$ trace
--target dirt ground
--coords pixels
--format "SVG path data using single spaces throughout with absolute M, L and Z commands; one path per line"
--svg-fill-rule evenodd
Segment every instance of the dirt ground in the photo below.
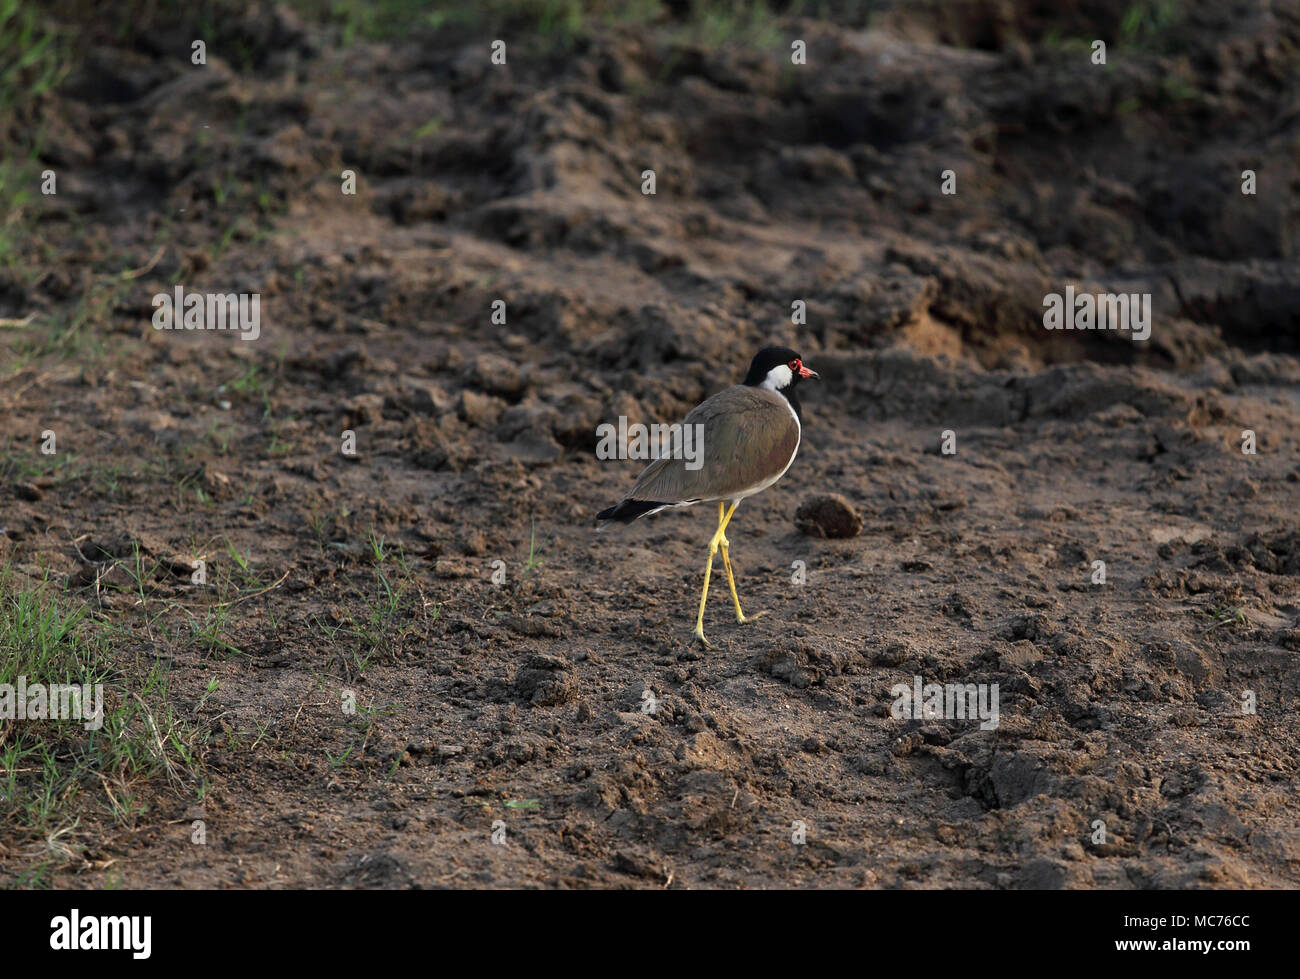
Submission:
M 21 582 L 49 581 L 111 636 L 123 699 L 157 669 L 196 757 L 187 772 L 139 784 L 127 816 L 89 784 L 43 878 L 58 887 L 1276 888 L 1300 886 L 1300 456 L 1300 16 L 1285 4 L 1188 2 L 1172 17 L 1125 18 L 1131 4 L 876 4 L 863 22 L 781 16 L 767 42 L 710 45 L 662 23 L 596 29 L 558 47 L 461 25 L 428 39 L 357 40 L 281 5 L 224 11 L 207 34 L 207 65 L 190 64 L 191 26 L 128 34 L 86 24 L 86 59 L 41 106 L 42 164 L 59 173 L 58 194 L 33 204 L 32 274 L 0 277 L 0 318 L 39 317 L 31 328 L 2 331 L 0 555 Z M 738 626 L 715 573 L 703 650 L 688 643 L 714 512 L 698 507 L 596 534 L 592 518 L 630 488 L 639 463 L 596 459 L 596 426 L 607 421 L 669 422 L 741 376 L 766 342 L 793 345 L 822 377 L 803 386 L 803 447 L 782 482 L 741 505 L 728 532 L 742 601 L 769 615 Z M 152 297 L 175 288 L 262 295 L 260 338 L 152 330 Z M 1042 300 L 1070 283 L 1080 291 L 1150 293 L 1151 339 L 1045 330 Z M 999 684 L 1000 724 L 894 718 L 892 686 L 924 683 Z M 834 492 L 863 519 L 857 537 L 821 539 L 795 526 L 799 504 Z M 0 830 L 0 875 L 24 882 L 42 833 Z M 1108 38 L 1107 65 L 1090 63 L 1092 38 Z M 494 37 L 507 37 L 507 64 L 491 63 Z M 807 65 L 791 64 L 791 40 L 807 41 Z M 42 431 L 57 432 L 58 454 L 41 454 Z

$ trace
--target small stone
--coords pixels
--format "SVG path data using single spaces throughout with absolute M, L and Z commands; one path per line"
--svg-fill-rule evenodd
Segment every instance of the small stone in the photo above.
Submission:
M 839 494 L 831 494 L 806 501 L 796 510 L 795 523 L 799 531 L 808 536 L 827 538 L 852 538 L 861 532 L 863 521 L 849 501 Z

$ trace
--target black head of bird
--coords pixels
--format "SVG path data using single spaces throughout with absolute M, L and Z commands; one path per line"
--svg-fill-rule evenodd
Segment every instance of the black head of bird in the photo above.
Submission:
M 772 346 L 761 349 L 754 357 L 743 382 L 745 386 L 762 388 L 778 391 L 784 395 L 801 421 L 801 408 L 795 389 L 802 380 L 818 377 L 817 373 L 806 367 L 798 353 L 787 347 Z
M 745 622 L 766 613 L 745 617 L 737 595 L 725 531 L 740 501 L 771 486 L 785 474 L 797 454 L 802 434 L 801 408 L 795 390 L 801 381 L 819 376 L 805 365 L 801 356 L 791 348 L 774 346 L 761 349 L 752 360 L 744 382 L 713 395 L 687 414 L 682 426 L 694 426 L 701 449 L 698 464 L 693 469 L 686 459 L 666 456 L 655 460 L 640 474 L 631 492 L 619 503 L 598 513 L 598 524 L 610 521 L 625 523 L 663 510 L 703 503 L 718 503 L 718 525 L 708 547 L 708 558 L 694 636 L 708 647 L 703 631 L 703 617 L 714 555 L 721 550 L 738 622 Z

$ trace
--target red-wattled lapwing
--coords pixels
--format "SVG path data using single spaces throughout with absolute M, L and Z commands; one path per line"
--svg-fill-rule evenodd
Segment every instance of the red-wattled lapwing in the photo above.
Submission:
M 606 521 L 626 523 L 671 507 L 718 502 L 718 526 L 708 546 L 708 557 L 694 635 L 709 649 L 711 645 L 703 634 L 703 619 L 714 555 L 720 547 L 738 622 L 743 623 L 764 613 L 746 617 L 742 612 L 734 581 L 725 531 L 740 501 L 777 483 L 791 465 L 801 442 L 801 408 L 794 389 L 802 379 L 818 377 L 794 350 L 783 347 L 766 347 L 757 353 L 742 384 L 727 389 L 707 399 L 686 416 L 683 426 L 702 425 L 702 464 L 693 469 L 683 458 L 658 458 L 641 473 L 631 492 L 620 503 L 597 514 L 598 527 Z

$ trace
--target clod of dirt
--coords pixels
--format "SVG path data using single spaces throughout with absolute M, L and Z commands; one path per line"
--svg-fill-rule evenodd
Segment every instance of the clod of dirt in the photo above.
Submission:
M 489 429 L 495 426 L 504 409 L 504 405 L 496 398 L 466 390 L 461 393 L 457 409 L 460 416 L 467 424 L 484 429 Z
M 454 558 L 444 557 L 438 558 L 435 564 L 435 574 L 440 578 L 446 579 L 457 578 L 464 578 L 472 576 L 473 572 L 465 562 Z
M 1007 625 L 1004 634 L 1007 639 L 1014 641 L 1026 639 L 1036 641 L 1047 640 L 1061 631 L 1060 625 L 1041 613 L 1035 613 L 1015 615 Z
M 809 500 L 800 505 L 795 515 L 795 523 L 800 532 L 808 536 L 826 538 L 850 538 L 858 535 L 862 529 L 863 521 L 850 502 L 839 494 L 831 494 Z
M 840 675 L 851 658 L 836 651 L 821 651 L 805 640 L 795 636 L 785 636 L 778 639 L 758 658 L 758 668 L 796 688 L 805 688 L 822 682 L 828 676 Z
M 83 563 L 80 567 L 69 575 L 67 586 L 71 589 L 86 587 L 96 583 L 100 588 L 128 588 L 134 583 L 127 569 L 122 564 L 93 564 Z
M 563 452 L 562 447 L 548 436 L 538 436 L 530 434 L 519 438 L 505 445 L 503 450 L 506 456 L 525 465 L 545 465 L 553 463 L 559 459 Z
M 358 395 L 346 401 L 343 406 L 344 421 L 347 428 L 353 428 L 377 422 L 383 416 L 382 412 L 393 411 L 395 417 L 405 417 L 405 413 L 396 414 L 396 406 L 387 398 L 372 393 Z
M 911 756 L 915 751 L 925 743 L 924 738 L 920 732 L 915 730 L 897 737 L 890 745 L 889 750 L 895 757 L 904 758 Z
M 114 534 L 97 535 L 82 545 L 81 552 L 89 562 L 103 562 L 131 557 L 135 551 L 137 543 L 130 535 L 118 533 Z
M 549 637 L 556 638 L 566 635 L 565 630 L 544 616 L 511 614 L 502 617 L 501 624 L 512 631 L 521 635 L 533 637 Z
M 44 496 L 39 487 L 33 483 L 27 482 L 14 483 L 13 490 L 14 494 L 17 499 L 31 502 L 39 501 Z
M 508 398 L 514 398 L 523 393 L 526 385 L 518 366 L 502 356 L 491 354 L 485 354 L 475 359 L 468 372 L 468 381 L 488 393 Z
M 189 579 L 197 569 L 198 565 L 190 559 L 182 556 L 172 556 L 166 560 L 165 565 L 168 571 L 174 576 Z
M 514 681 L 514 695 L 536 706 L 552 706 L 562 704 L 575 699 L 578 693 L 578 683 L 576 673 L 570 663 L 562 657 L 542 654 L 535 654 L 529 658 L 525 667 L 519 670 Z
M 94 583 L 100 572 L 98 564 L 84 563 L 69 575 L 66 586 L 70 589 L 86 587 Z
M 206 466 L 205 463 L 200 479 L 201 484 L 210 497 L 218 501 L 224 501 L 230 499 L 234 493 L 234 487 L 229 476 Z
M 998 665 L 1007 670 L 1019 669 L 1024 670 L 1030 670 L 1043 660 L 1043 650 L 1032 641 L 1026 639 L 1022 639 L 1008 644 L 1000 644 L 996 650 L 996 657 Z
M 900 641 L 894 641 L 887 644 L 884 649 L 877 652 L 874 658 L 875 665 L 887 667 L 899 666 L 912 656 L 912 651 L 906 642 Z
M 421 419 L 412 430 L 409 438 L 403 441 L 401 448 L 415 467 L 430 471 L 438 471 L 446 469 L 459 470 L 463 462 L 459 456 L 460 446 L 445 439 L 429 420 Z
M 622 689 L 615 699 L 615 709 L 621 712 L 638 712 L 642 710 L 645 704 L 662 698 L 662 692 L 657 692 L 655 684 L 647 680 L 637 680 Z
M 384 417 L 403 418 L 411 414 L 427 416 L 435 416 L 450 410 L 453 403 L 449 395 L 436 385 L 422 384 L 412 384 L 399 394 L 390 394 L 383 399 L 382 412 Z M 366 395 L 353 400 L 354 404 Z
M 614 869 L 624 874 L 649 880 L 662 880 L 667 876 L 662 868 L 657 867 L 650 861 L 635 855 L 620 851 L 616 856 L 613 865 Z
M 1066 869 L 1056 861 L 1045 859 L 1032 860 L 1021 868 L 1017 875 L 1016 886 L 1023 889 L 1042 890 L 1058 890 L 1064 888 L 1067 878 Z

